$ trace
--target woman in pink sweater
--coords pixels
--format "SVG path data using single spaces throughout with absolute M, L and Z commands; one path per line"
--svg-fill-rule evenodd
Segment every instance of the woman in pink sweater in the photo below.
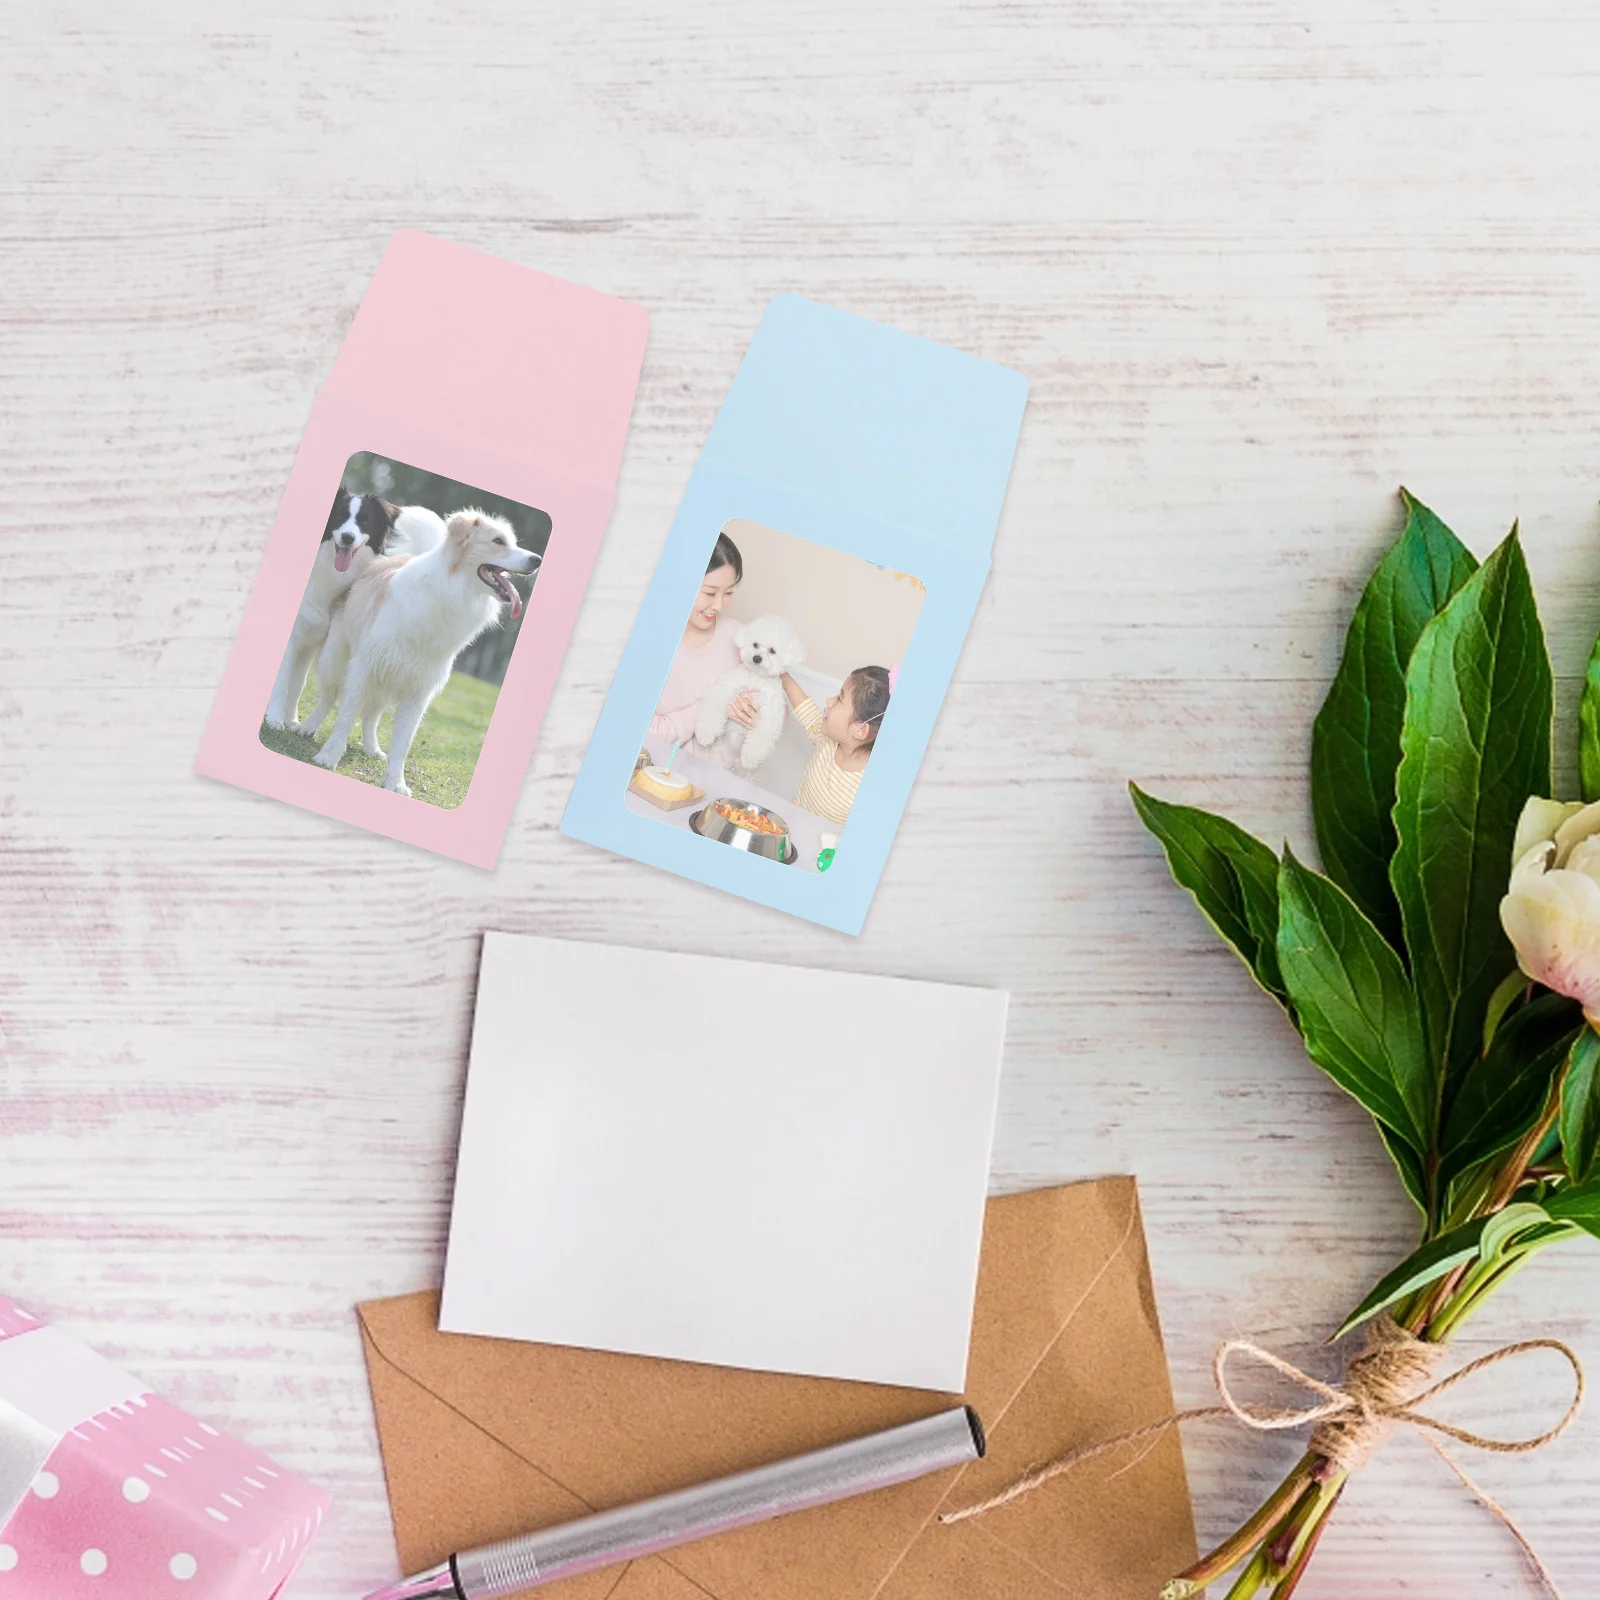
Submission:
M 736 624 L 723 615 L 743 574 L 742 555 L 725 533 L 718 536 L 705 576 L 684 631 L 648 732 L 652 738 L 680 743 L 703 754 L 692 738 L 701 695 L 719 673 L 740 663 L 733 640 Z M 740 695 L 729 708 L 729 716 L 748 727 L 754 723 L 756 709 L 749 695 Z

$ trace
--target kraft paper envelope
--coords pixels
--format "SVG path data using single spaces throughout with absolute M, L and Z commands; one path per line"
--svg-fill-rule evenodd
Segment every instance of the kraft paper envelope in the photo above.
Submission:
M 985 1460 L 882 1491 L 729 1533 L 540 1589 L 554 1600 L 1015 1600 L 1021 1596 L 1145 1600 L 1195 1557 L 1194 1533 L 1177 1435 L 1114 1451 L 979 1519 L 943 1526 L 937 1514 L 986 1496 L 1053 1454 L 1153 1421 L 1173 1407 L 1133 1179 L 1113 1178 L 990 1200 L 987 1209 L 966 1397 L 988 1428 Z M 941 1411 L 953 1401 L 935 1393 L 437 1333 L 434 1293 L 373 1302 L 358 1308 L 402 1569 L 415 1572 L 461 1549 L 631 1502 Z

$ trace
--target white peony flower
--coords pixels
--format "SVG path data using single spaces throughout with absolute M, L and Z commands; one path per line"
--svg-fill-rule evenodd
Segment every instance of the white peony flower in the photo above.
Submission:
M 1580 1002 L 1590 1023 L 1600 1027 L 1600 803 L 1561 802 L 1534 797 L 1528 800 L 1517 824 L 1509 889 L 1500 904 L 1501 919 L 1524 975 Z

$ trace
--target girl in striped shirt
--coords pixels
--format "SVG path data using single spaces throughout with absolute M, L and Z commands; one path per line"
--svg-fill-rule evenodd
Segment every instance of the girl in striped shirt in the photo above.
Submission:
M 794 800 L 799 805 L 842 826 L 847 820 L 892 693 L 894 671 L 875 665 L 855 669 L 821 710 L 787 672 L 781 678 L 795 717 L 817 748 L 802 776 Z

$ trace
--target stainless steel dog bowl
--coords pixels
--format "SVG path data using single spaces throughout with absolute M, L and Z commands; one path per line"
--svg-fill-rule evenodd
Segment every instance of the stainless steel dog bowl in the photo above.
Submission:
M 723 796 L 691 815 L 690 826 L 703 836 L 756 855 L 787 864 L 797 860 L 798 850 L 789 837 L 789 824 L 781 815 L 751 802 Z M 784 830 L 780 833 L 759 833 L 735 823 L 715 810 L 718 805 L 755 812 L 777 824 Z

